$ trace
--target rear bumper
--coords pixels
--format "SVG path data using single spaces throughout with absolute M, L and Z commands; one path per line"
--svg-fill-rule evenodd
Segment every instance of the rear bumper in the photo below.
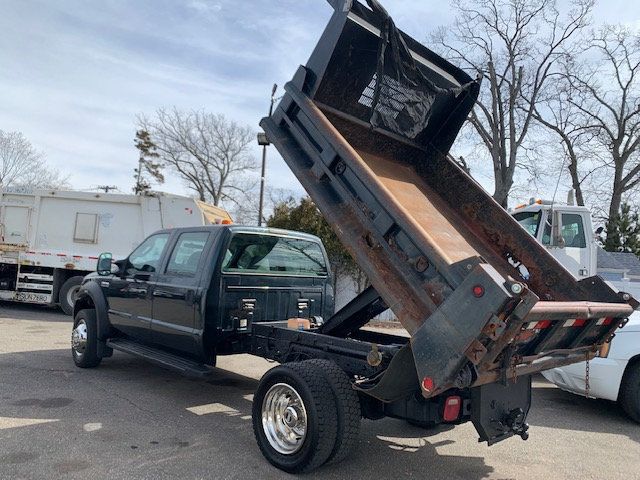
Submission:
M 618 395 L 623 374 L 628 362 L 607 358 L 596 358 L 590 362 L 590 384 L 589 397 L 604 399 L 613 401 L 617 401 Z M 579 363 L 555 368 L 542 372 L 543 376 L 549 381 L 566 391 L 580 395 L 585 396 L 586 362 Z

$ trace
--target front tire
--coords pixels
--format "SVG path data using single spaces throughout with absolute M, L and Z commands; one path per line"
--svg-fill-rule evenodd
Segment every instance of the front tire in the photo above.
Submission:
M 98 341 L 97 334 L 97 319 L 95 310 L 91 309 L 85 309 L 78 312 L 74 320 L 74 326 L 71 337 L 72 349 L 71 347 L 74 363 L 81 368 L 92 368 L 98 366 L 102 360 L 97 353 L 97 345 Z
M 74 305 L 77 294 L 83 280 L 83 276 L 73 276 L 65 281 L 59 291 L 59 303 L 62 310 L 68 315 L 72 315 L 73 313 Z
M 265 458 L 274 466 L 288 473 L 300 473 L 309 472 L 323 465 L 330 457 L 336 444 L 337 426 L 336 404 L 332 388 L 318 365 L 308 361 L 286 364 L 273 368 L 264 375 L 254 396 L 252 412 L 253 428 L 258 445 Z
M 640 363 L 636 363 L 629 368 L 624 374 L 619 395 L 619 404 L 627 415 L 636 422 L 640 423 Z

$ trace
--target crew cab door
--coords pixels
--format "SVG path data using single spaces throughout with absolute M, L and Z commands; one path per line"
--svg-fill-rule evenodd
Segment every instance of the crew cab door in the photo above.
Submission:
M 328 273 L 325 255 L 319 243 L 313 241 L 283 236 L 247 233 L 234 233 L 230 240 L 222 266 L 222 278 L 221 325 L 223 331 L 242 330 L 247 326 L 240 323 L 242 318 L 250 318 L 250 322 L 274 321 L 297 317 L 325 316 L 325 305 L 329 300 L 326 294 L 326 288 Z
M 168 261 L 163 271 L 156 276 L 152 286 L 153 305 L 152 310 L 151 335 L 153 343 L 191 354 L 196 352 L 198 332 L 195 327 L 195 320 L 204 290 L 201 284 L 201 279 L 204 269 L 202 263 L 208 250 L 206 247 L 209 242 L 210 233 L 205 231 L 198 232 L 184 232 L 179 235 L 173 247 Z
M 152 299 L 149 288 L 150 282 L 154 281 L 161 262 L 166 245 L 169 239 L 170 233 L 159 233 L 149 237 L 131 253 L 127 259 L 121 262 L 121 272 L 101 280 L 101 285 L 108 302 L 110 323 L 118 330 L 140 341 L 147 342 L 151 340 L 151 329 Z

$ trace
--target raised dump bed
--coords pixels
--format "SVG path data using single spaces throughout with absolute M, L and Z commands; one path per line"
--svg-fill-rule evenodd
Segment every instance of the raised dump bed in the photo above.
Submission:
M 397 29 L 377 1 L 370 0 L 368 9 L 357 2 L 333 1 L 334 15 L 306 66 L 301 67 L 286 88 L 286 95 L 271 117 L 263 119 L 261 126 L 366 274 L 376 291 L 411 334 L 411 347 L 415 369 L 399 354 L 383 376 L 360 386 L 381 400 L 393 400 L 405 386 L 419 381 L 424 397 L 431 397 L 453 387 L 463 388 L 509 379 L 593 357 L 599 346 L 609 340 L 637 304 L 629 295 L 613 291 L 598 276 L 577 281 L 465 172 L 447 154 L 476 100 L 480 83 Z

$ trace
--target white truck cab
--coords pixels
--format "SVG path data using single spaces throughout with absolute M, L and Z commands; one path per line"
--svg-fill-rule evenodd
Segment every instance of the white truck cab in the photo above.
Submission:
M 550 251 L 553 256 L 579 280 L 597 274 L 597 245 L 591 219 L 591 213 L 587 207 L 566 205 L 555 205 L 550 202 L 532 199 L 530 204 L 517 206 L 512 213 L 515 219 L 533 236 Z

